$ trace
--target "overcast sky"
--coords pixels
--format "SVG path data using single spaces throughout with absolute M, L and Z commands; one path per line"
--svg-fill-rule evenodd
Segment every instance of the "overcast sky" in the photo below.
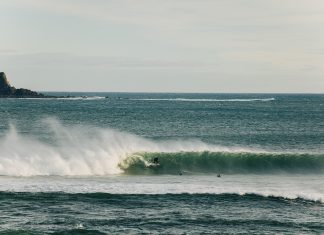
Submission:
M 324 92 L 324 0 L 318 0 L 0 0 L 0 70 L 5 72 L 12 85 L 40 91 L 102 91 L 165 92 Z

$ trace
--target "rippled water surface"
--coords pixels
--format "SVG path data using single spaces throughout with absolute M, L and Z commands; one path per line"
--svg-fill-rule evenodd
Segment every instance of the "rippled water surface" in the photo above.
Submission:
M 137 234 L 238 234 L 324 234 L 324 95 L 244 94 L 172 94 L 108 93 L 56 93 L 60 95 L 75 95 L 71 99 L 0 99 L 0 234 L 112 234 L 116 233 Z

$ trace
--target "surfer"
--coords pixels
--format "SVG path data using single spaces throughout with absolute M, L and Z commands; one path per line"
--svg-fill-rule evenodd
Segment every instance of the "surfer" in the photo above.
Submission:
M 160 158 L 156 157 L 154 159 L 153 157 L 152 163 L 156 165 L 159 165 L 159 159 Z
M 221 174 L 217 174 L 217 177 L 220 178 L 221 176 Z

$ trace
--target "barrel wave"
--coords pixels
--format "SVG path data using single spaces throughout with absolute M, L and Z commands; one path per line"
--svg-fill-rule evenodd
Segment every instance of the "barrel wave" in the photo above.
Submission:
M 319 174 L 324 173 L 324 155 L 311 153 L 278 153 L 240 147 L 235 147 L 218 146 L 206 143 L 199 140 L 154 140 L 142 137 L 129 133 L 115 130 L 83 126 L 67 126 L 54 119 L 47 119 L 42 122 L 47 126 L 48 134 L 43 138 L 35 137 L 21 133 L 13 126 L 0 140 L 0 175 L 15 176 L 56 175 L 89 175 L 136 174 L 142 175 L 153 174 L 245 174 L 290 173 L 314 173 Z M 154 158 L 159 158 L 159 164 L 151 164 Z
M 131 174 L 202 174 L 206 173 L 225 174 L 243 174 L 256 173 L 254 174 L 271 173 L 324 173 L 324 155 L 301 154 L 283 153 L 264 153 L 242 152 L 237 153 L 233 152 L 206 152 L 189 152 L 167 153 L 140 153 L 129 157 L 122 162 L 120 166 L 126 173 Z M 157 158 L 159 159 L 159 165 L 152 164 L 152 159 Z

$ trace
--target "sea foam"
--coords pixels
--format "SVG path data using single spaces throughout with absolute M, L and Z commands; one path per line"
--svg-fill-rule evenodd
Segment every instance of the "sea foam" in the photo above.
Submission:
M 138 152 L 177 152 L 188 151 L 192 152 L 209 151 L 235 151 L 239 152 L 245 150 L 240 148 L 234 149 L 209 145 L 198 140 L 184 141 L 155 141 L 143 138 L 136 135 L 107 128 L 107 129 L 93 127 L 77 126 L 64 126 L 58 120 L 52 119 L 46 119 L 44 123 L 50 131 L 49 132 L 54 142 L 50 143 L 32 136 L 20 134 L 12 124 L 10 130 L 0 140 L 0 175 L 22 176 L 43 175 L 95 175 L 118 174 L 123 172 L 119 166 L 121 162 L 131 155 Z
M 142 98 L 134 99 L 135 98 L 129 100 L 146 101 L 169 101 L 188 102 L 252 102 L 260 101 L 262 102 L 273 101 L 276 99 L 274 98 L 244 98 L 238 99 L 240 98 L 234 99 L 216 99 L 200 98 L 202 99 L 194 98 Z

